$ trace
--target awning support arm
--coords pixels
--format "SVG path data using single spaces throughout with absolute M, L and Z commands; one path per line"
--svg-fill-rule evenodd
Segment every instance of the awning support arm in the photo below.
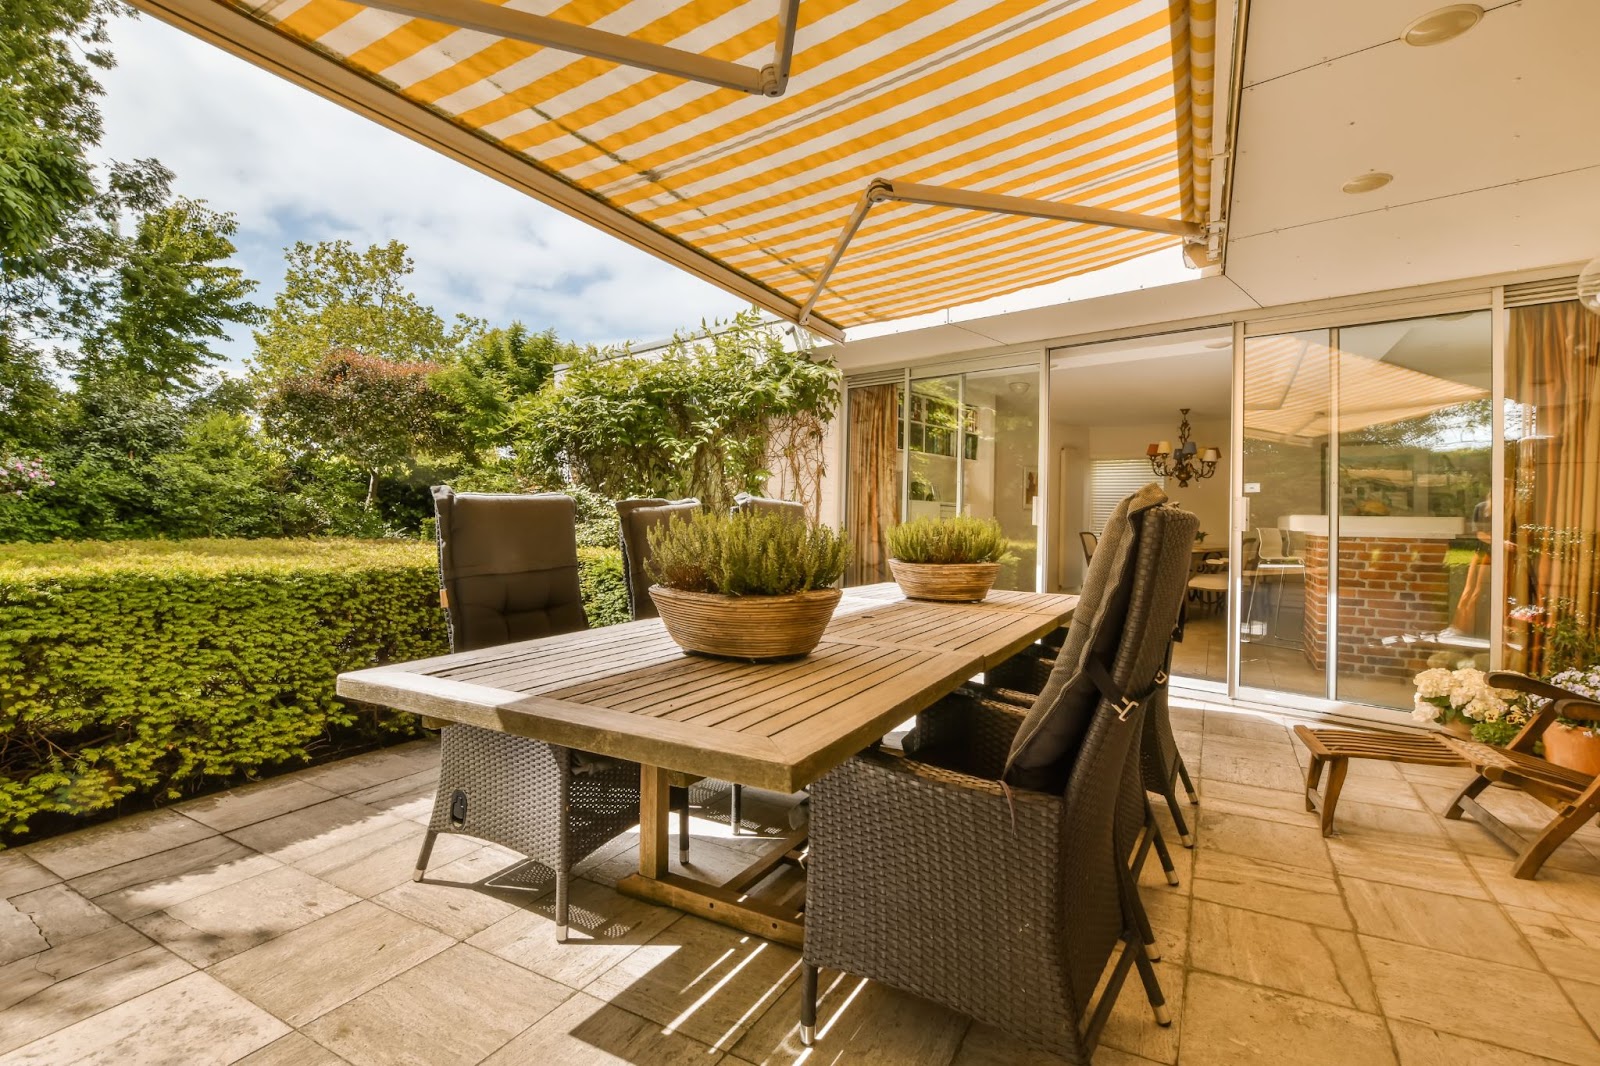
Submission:
M 478 0 L 361 0 L 364 6 L 517 40 L 757 95 L 782 96 L 787 86 L 799 0 L 779 0 L 779 33 L 773 64 L 757 69 L 687 51 Z
M 872 206 L 877 203 L 892 201 L 1058 220 L 1101 226 L 1167 234 L 1180 237 L 1186 242 L 1205 242 L 1207 234 L 1205 228 L 1195 223 L 1090 206 L 1038 200 L 1013 196 L 877 178 L 871 181 L 837 241 L 807 300 L 801 307 L 797 322 L 804 327 L 832 274 Z

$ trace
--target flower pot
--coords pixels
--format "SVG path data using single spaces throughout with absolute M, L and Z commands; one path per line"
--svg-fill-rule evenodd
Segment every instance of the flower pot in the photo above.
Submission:
M 983 600 L 997 578 L 1000 570 L 1000 563 L 947 564 L 927 563 L 912 563 L 890 559 L 890 569 L 901 590 L 909 599 L 951 602 L 973 602 Z
M 1444 730 L 1462 739 L 1473 740 L 1471 730 L 1473 722 L 1459 717 L 1454 717 L 1447 720 L 1441 720 L 1438 724 L 1442 726 Z
M 778 596 L 734 596 L 680 591 L 653 584 L 649 590 L 670 637 L 685 650 L 719 657 L 757 661 L 799 657 L 810 653 L 819 642 L 842 595 L 839 589 L 825 589 Z
M 1600 726 L 1588 731 L 1554 721 L 1543 734 L 1545 758 L 1553 764 L 1593 775 L 1600 775 Z

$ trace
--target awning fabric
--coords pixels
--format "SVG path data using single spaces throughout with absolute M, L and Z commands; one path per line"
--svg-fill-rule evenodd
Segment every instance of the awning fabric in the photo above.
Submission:
M 763 290 L 757 301 L 792 319 L 870 180 L 884 178 L 1093 206 L 1202 223 L 1209 199 L 1215 0 L 801 0 L 791 77 L 784 96 L 769 99 L 341 0 L 138 0 L 139 6 L 259 62 L 349 104 L 350 91 L 331 91 L 330 66 L 384 88 L 383 99 L 355 106 L 415 135 L 406 113 L 428 111 L 581 196 L 536 194 L 746 295 Z M 822 331 L 942 309 L 1108 266 L 1177 242 L 1173 236 L 897 202 L 879 208 L 856 237 L 815 307 Z M 777 0 L 510 0 L 504 6 L 755 67 L 770 63 L 778 30 Z M 264 29 L 281 40 L 276 47 L 245 39 Z M 285 61 L 282 41 L 307 54 Z

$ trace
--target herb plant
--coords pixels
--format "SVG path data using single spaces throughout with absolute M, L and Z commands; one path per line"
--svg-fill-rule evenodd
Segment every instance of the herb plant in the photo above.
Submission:
M 654 582 L 674 590 L 741 596 L 784 595 L 830 587 L 841 577 L 849 557 L 849 543 L 829 526 L 809 524 L 781 514 L 746 512 L 733 515 L 710 511 L 674 519 L 649 531 L 650 556 L 646 569 Z
M 891 557 L 905 563 L 964 564 L 1001 562 L 1006 558 L 1008 543 L 998 520 L 956 515 L 947 519 L 924 517 L 889 528 L 887 539 Z

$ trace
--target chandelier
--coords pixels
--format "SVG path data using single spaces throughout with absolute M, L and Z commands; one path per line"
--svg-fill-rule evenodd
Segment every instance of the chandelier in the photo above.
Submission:
M 1183 407 L 1177 449 L 1168 440 L 1149 444 L 1146 452 L 1156 477 L 1176 479 L 1180 487 L 1187 487 L 1190 481 L 1205 479 L 1214 475 L 1220 458 L 1219 449 L 1209 446 L 1202 453 L 1190 439 L 1191 427 L 1188 419 L 1189 409 Z

